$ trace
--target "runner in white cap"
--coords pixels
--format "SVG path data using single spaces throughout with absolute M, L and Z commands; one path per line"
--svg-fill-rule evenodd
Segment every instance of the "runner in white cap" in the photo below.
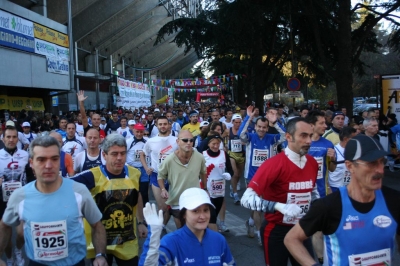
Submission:
M 143 247 L 143 251 L 140 260 L 139 265 L 149 266 L 158 265 L 167 265 L 171 264 L 182 265 L 189 263 L 196 265 L 236 265 L 226 241 L 223 236 L 207 228 L 210 217 L 210 208 L 215 208 L 206 192 L 199 188 L 189 188 L 182 193 L 179 199 L 180 219 L 184 227 L 162 237 L 160 246 L 160 237 L 162 229 L 163 214 L 161 210 L 157 213 L 156 208 L 154 204 L 147 203 L 143 211 L 149 228 L 149 233 Z
M 23 132 L 24 135 L 29 142 L 29 143 L 33 141 L 37 136 L 35 133 L 31 132 L 31 126 L 29 122 L 23 122 L 22 126 Z

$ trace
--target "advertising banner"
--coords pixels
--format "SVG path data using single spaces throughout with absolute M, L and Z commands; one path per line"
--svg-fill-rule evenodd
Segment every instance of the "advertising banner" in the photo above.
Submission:
M 396 117 L 399 121 L 400 117 L 400 75 L 389 75 L 385 76 L 381 76 L 382 86 L 382 102 L 383 108 L 382 110 L 385 115 L 388 113 L 392 113 L 396 114 Z
M 0 95 L 0 110 L 8 109 L 8 99 L 7 95 Z
M 48 72 L 55 73 L 63 75 L 69 75 L 69 64 L 68 60 L 61 59 L 56 57 L 46 56 L 47 62 L 47 68 Z
M 51 43 L 38 39 L 35 38 L 35 53 L 47 56 L 55 57 L 59 56 L 57 54 L 57 48 L 55 44 Z
M 116 98 L 116 107 L 123 107 L 127 109 L 132 109 L 151 105 L 151 96 L 148 85 L 118 78 L 117 83 L 119 94 Z
M 68 35 L 59 32 L 36 23 L 33 23 L 34 27 L 34 37 L 43 40 L 68 48 L 69 46 L 69 42 Z
M 6 12 L 0 10 L 0 45 L 1 45 L 29 52 L 34 52 L 34 43 L 33 24 L 32 22 Z
M 22 109 L 36 111 L 44 111 L 44 107 L 43 100 L 40 98 L 30 98 L 26 97 L 6 96 L 8 100 L 8 107 L 7 109 L 11 111 L 21 111 Z

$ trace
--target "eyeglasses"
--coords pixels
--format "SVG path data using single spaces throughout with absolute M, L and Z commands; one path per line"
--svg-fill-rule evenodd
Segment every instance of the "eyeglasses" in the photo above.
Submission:
M 183 138 L 179 139 L 186 143 L 188 142 L 192 142 L 191 143 L 195 141 L 195 139 Z
M 386 158 L 382 158 L 384 159 L 374 161 L 372 162 L 364 162 L 354 161 L 353 163 L 364 165 L 365 165 L 370 168 L 374 168 L 378 167 L 382 165 L 385 166 L 387 162 L 387 159 Z

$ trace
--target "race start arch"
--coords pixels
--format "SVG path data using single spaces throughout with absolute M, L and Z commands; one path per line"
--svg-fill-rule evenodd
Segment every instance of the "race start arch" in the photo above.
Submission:
M 217 92 L 199 92 L 197 93 L 196 102 L 218 102 L 220 101 L 221 93 Z

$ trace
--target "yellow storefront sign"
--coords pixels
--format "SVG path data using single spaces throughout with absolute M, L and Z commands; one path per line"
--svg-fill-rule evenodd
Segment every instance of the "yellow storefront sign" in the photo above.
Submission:
M 11 111 L 21 111 L 22 109 L 36 111 L 43 111 L 45 110 L 43 102 L 44 101 L 40 98 L 36 98 L 20 97 L 8 96 L 10 97 L 6 98 L 5 102 L 8 102 L 8 108 L 2 106 L 0 102 L 0 109 L 7 109 Z M 0 100 L 1 102 L 1 100 L 3 96 L 0 96 Z
M 0 110 L 4 109 L 8 109 L 8 99 L 7 95 L 0 95 Z
M 34 24 L 34 37 L 43 40 L 62 46 L 68 48 L 69 46 L 69 42 L 68 35 L 59 32 L 36 23 L 32 23 Z

